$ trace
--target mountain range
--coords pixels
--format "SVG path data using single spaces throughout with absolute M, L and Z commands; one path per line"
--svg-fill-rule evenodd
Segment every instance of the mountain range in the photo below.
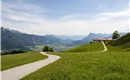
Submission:
M 1 48 L 2 50 L 6 50 L 20 48 L 25 48 L 26 46 L 30 46 L 45 45 L 53 45 L 54 48 L 55 45 L 58 46 L 58 44 L 61 49 L 61 45 L 67 48 L 76 46 L 89 43 L 91 42 L 93 38 L 111 38 L 112 36 L 112 34 L 107 34 L 95 33 L 91 33 L 87 36 L 83 35 L 79 36 L 81 35 L 59 35 L 61 36 L 57 35 L 46 35 L 42 36 L 31 34 L 23 33 L 19 31 L 15 30 L 8 29 L 3 27 L 1 27 Z M 127 34 L 125 33 L 121 33 L 121 35 Z
M 110 36 L 112 34 L 107 34 L 95 33 L 90 33 L 89 35 L 80 40 L 73 41 L 71 44 L 73 45 L 77 45 L 86 44 L 91 42 L 93 38 L 105 38 Z
M 49 35 L 41 36 L 29 34 L 24 33 L 14 30 L 7 29 L 3 27 L 1 27 L 1 49 L 4 50 L 12 49 L 19 48 L 24 48 L 26 46 L 33 46 L 45 44 L 55 44 L 53 43 L 62 44 L 66 44 L 66 42 L 60 39 L 53 35 Z
M 87 36 L 85 35 L 54 35 L 57 37 L 63 40 L 72 40 L 70 41 L 80 40 L 85 37 Z

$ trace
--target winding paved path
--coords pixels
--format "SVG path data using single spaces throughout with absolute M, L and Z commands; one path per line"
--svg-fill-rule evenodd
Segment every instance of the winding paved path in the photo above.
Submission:
M 20 66 L 6 70 L 1 72 L 2 78 L 2 80 L 18 80 L 31 73 L 49 64 L 59 59 L 61 57 L 54 55 L 47 54 L 44 52 L 39 52 L 42 54 L 48 56 L 48 58 L 43 60 L 38 61 L 31 63 Z
M 104 50 L 102 51 L 96 52 L 99 53 L 106 52 L 108 50 L 104 42 L 102 41 L 100 42 L 103 44 Z
M 103 44 L 104 50 L 100 52 L 106 52 L 108 50 L 104 42 L 102 41 L 100 42 Z

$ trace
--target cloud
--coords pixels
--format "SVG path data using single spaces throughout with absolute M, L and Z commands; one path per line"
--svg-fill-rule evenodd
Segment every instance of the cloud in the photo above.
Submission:
M 107 12 L 98 14 L 98 16 L 102 16 L 111 17 L 126 17 L 130 16 L 129 11 L 129 9 L 127 9 L 127 10 L 115 12 Z
M 3 2 L 2 5 L 2 14 L 3 26 L 6 27 L 13 29 L 19 30 L 23 32 L 29 33 L 42 35 L 47 34 L 61 34 L 78 35 L 82 34 L 86 35 L 90 32 L 103 33 L 111 33 L 115 31 L 115 30 L 119 30 L 121 32 L 129 31 L 128 30 L 129 25 L 128 20 L 129 22 L 128 15 L 128 11 L 126 10 L 115 12 L 109 12 L 99 13 L 95 15 L 91 16 L 92 17 L 94 18 L 90 19 L 86 18 L 82 19 L 83 20 L 76 18 L 75 20 L 75 17 L 79 17 L 83 15 L 72 14 L 64 16 L 62 16 L 58 19 L 54 20 L 55 19 L 48 19 L 47 16 L 49 16 L 45 13 L 51 12 L 49 10 L 44 8 L 40 6 L 27 3 L 23 2 L 17 3 L 16 1 L 15 5 L 16 4 L 15 6 L 14 3 L 8 3 Z M 87 17 L 87 14 L 86 15 Z

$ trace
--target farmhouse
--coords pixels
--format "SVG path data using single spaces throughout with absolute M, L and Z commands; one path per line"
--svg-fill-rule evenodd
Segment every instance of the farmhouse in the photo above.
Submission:
M 94 37 L 93 42 L 97 42 L 106 41 L 111 41 L 113 39 L 111 38 L 95 38 Z

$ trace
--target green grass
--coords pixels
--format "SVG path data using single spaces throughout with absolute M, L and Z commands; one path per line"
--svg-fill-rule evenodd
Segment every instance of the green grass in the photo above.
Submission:
M 49 53 L 52 54 L 59 55 L 61 58 L 59 60 L 40 69 L 35 72 L 28 75 L 21 79 L 22 80 L 129 80 L 130 78 L 130 51 L 126 49 L 130 49 L 129 45 L 127 45 L 128 47 L 121 49 L 121 46 L 120 48 L 119 44 L 124 45 L 128 44 L 129 42 L 128 38 L 129 38 L 129 36 L 125 37 L 126 42 L 122 42 L 124 39 L 125 38 L 120 39 L 121 41 L 119 41 L 118 45 L 115 46 L 107 45 L 108 51 L 106 52 L 100 53 L 96 53 L 94 52 L 103 50 L 103 45 L 102 47 L 99 43 L 100 47 L 98 47 L 98 43 L 88 44 L 83 45 L 69 50 L 63 53 Z
M 41 54 L 38 52 L 31 52 L 29 53 L 25 53 L 15 54 L 5 55 L 1 56 L 1 70 L 5 70 L 11 68 L 25 64 L 33 62 L 47 58 L 48 57 Z
M 127 34 L 114 41 L 112 41 L 111 45 L 120 47 L 121 48 L 126 49 L 124 48 L 129 48 L 130 51 L 130 33 Z
M 121 49 L 119 50 L 128 51 L 129 53 L 130 49 L 130 33 L 127 34 L 116 40 L 111 42 L 108 46 L 109 48 L 110 44 L 112 46 L 118 47 L 118 50 Z M 111 50 L 111 49 L 110 48 L 110 50 Z
M 102 44 L 103 43 L 96 42 L 94 43 L 86 44 L 79 46 L 75 48 L 73 48 L 69 50 L 65 51 L 68 52 L 93 52 L 102 51 L 104 48 Z
M 33 73 L 27 76 L 20 80 L 129 80 L 130 78 L 130 61 L 130 52 L 112 52 L 96 53 L 91 54 L 93 53 L 82 52 L 76 53 L 67 52 L 65 53 L 52 53 L 50 54 L 55 54 L 61 56 L 61 59 L 45 67 L 40 69 Z

